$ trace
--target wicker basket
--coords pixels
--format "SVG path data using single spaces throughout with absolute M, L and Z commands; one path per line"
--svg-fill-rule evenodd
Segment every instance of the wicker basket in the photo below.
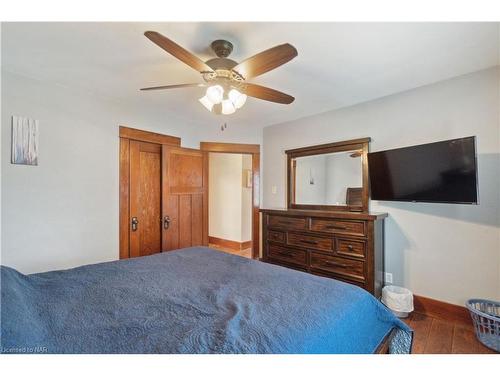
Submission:
M 467 301 L 466 306 L 471 314 L 477 338 L 486 346 L 500 353 L 500 302 L 480 299 L 471 299 Z

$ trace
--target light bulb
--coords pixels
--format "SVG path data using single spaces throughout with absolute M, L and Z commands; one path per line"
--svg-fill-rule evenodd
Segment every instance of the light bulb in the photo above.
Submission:
M 199 99 L 199 101 L 207 110 L 212 111 L 212 109 L 214 105 L 214 104 L 206 95 Z
M 222 114 L 228 115 L 233 113 L 237 110 L 236 109 L 232 101 L 228 99 L 222 101 Z
M 218 85 L 214 85 L 207 88 L 206 95 L 210 101 L 214 104 L 217 104 L 221 102 L 223 98 L 224 90 L 222 86 Z
M 248 95 L 240 93 L 239 91 L 235 89 L 231 89 L 228 95 L 229 98 L 237 109 L 241 108 L 245 103 Z

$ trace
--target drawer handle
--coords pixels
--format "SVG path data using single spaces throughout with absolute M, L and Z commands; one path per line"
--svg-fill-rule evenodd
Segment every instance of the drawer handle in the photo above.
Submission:
M 335 262 L 331 261 L 325 261 L 323 262 L 327 265 L 329 265 L 341 268 L 348 268 L 349 266 L 345 264 Z
M 278 220 L 277 223 L 277 224 L 284 225 L 292 224 L 294 222 L 293 220 L 281 219 L 282 220 Z
M 331 225 L 326 225 L 325 228 L 328 229 L 332 229 L 347 230 L 347 227 L 343 226 Z
M 300 242 L 308 244 L 316 245 L 319 243 L 316 241 L 310 240 L 306 240 L 302 239 L 298 241 L 300 241 Z
M 349 251 L 353 251 L 354 250 L 353 246 L 349 244 L 347 247 L 347 248 Z
M 281 251 L 279 252 L 278 253 L 278 254 L 284 256 L 288 257 L 292 257 L 294 256 L 292 252 L 288 251 Z

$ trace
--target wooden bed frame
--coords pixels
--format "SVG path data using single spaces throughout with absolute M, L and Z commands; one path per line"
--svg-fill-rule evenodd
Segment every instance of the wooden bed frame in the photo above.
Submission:
M 374 354 L 390 354 L 389 351 L 390 347 L 390 343 L 395 335 L 396 333 L 396 328 L 392 328 L 389 332 L 384 338 L 383 340 L 377 348 Z

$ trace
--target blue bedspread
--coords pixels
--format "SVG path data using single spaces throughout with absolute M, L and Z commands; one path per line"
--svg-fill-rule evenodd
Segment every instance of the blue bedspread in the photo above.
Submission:
M 1 352 L 96 353 L 372 353 L 392 327 L 397 327 L 398 350 L 405 352 L 410 350 L 412 331 L 366 291 L 349 284 L 215 251 L 204 247 L 197 247 L 144 257 L 90 265 L 68 270 L 25 275 L 7 267 L 1 266 Z

